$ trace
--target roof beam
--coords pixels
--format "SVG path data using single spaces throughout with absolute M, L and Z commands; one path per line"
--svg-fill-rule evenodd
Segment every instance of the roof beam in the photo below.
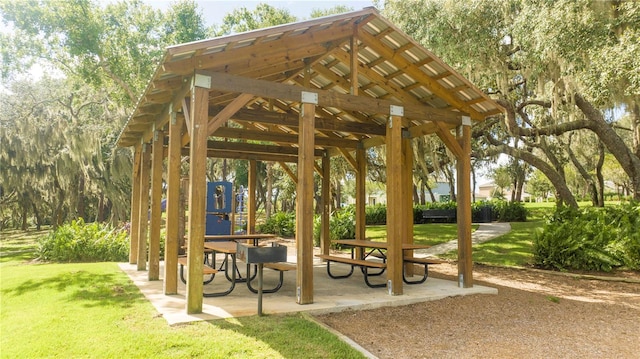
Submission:
M 235 121 L 243 122 L 250 122 L 265 123 L 284 126 L 291 128 L 298 128 L 299 122 L 299 114 L 272 112 L 260 109 L 241 109 L 230 117 Z M 385 126 L 378 125 L 371 123 L 364 123 L 345 121 L 331 118 L 321 117 L 316 119 L 316 130 L 323 131 L 331 131 L 363 134 L 376 135 L 385 135 L 386 131 Z M 212 106 L 209 113 L 214 113 L 219 111 L 220 107 L 216 106 Z
M 314 89 L 310 91 L 318 94 L 318 105 L 326 107 L 332 107 L 347 110 L 360 111 L 366 113 L 390 114 L 390 105 L 403 106 L 405 117 L 417 119 L 432 118 L 436 120 L 446 119 L 457 120 L 461 113 L 448 110 L 438 109 L 423 105 L 403 104 L 386 100 L 376 99 L 360 96 L 356 96 Z M 230 92 L 248 93 L 265 98 L 272 98 L 299 102 L 303 93 L 311 90 L 301 86 L 276 83 L 227 74 L 208 71 L 197 71 L 197 73 L 211 77 L 211 87 L 216 90 Z
M 227 150 L 221 150 L 207 149 L 207 157 L 212 158 L 238 159 L 243 160 L 269 161 L 280 162 L 288 162 L 293 163 L 297 162 L 297 156 L 289 155 L 274 154 L 256 153 L 238 152 Z M 182 155 L 187 156 L 189 155 L 189 147 L 186 147 L 181 150 Z
M 211 150 L 218 150 L 233 151 L 241 153 L 265 154 L 288 155 L 293 155 L 297 156 L 298 150 L 296 147 L 259 144 L 240 142 L 216 141 L 211 140 L 207 142 L 207 148 Z M 319 157 L 323 155 L 324 151 L 319 149 L 315 149 L 314 156 Z
M 246 130 L 247 129 L 221 127 L 212 134 L 212 136 L 226 138 L 230 138 L 261 141 L 276 142 L 292 144 L 298 144 L 298 138 L 297 134 L 292 134 L 278 133 L 266 131 Z M 331 147 L 356 148 L 358 145 L 359 141 L 347 139 L 320 137 L 316 137 L 315 142 L 316 146 Z

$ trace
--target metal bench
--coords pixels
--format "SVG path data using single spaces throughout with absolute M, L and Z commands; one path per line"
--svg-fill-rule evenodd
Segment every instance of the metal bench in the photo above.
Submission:
M 423 210 L 422 217 L 425 223 L 435 222 L 436 220 L 446 222 L 454 222 L 457 217 L 457 211 L 454 209 L 426 209 L 428 210 Z

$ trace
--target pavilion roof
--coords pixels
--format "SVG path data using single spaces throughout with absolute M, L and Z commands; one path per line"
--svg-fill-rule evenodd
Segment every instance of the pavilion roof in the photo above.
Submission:
M 444 62 L 381 16 L 375 8 L 366 8 L 362 10 L 168 47 L 154 74 L 119 136 L 118 145 L 122 147 L 134 146 L 150 140 L 154 130 L 163 128 L 168 122 L 171 111 L 188 112 L 188 96 L 196 73 L 211 75 L 212 86 L 209 95 L 210 136 L 229 140 L 258 141 L 272 152 L 282 152 L 282 156 L 292 156 L 296 145 L 300 98 L 298 90 L 302 88 L 320 94 L 321 100 L 316 111 L 316 150 L 352 149 L 360 145 L 370 147 L 384 143 L 385 126 L 389 113 L 379 109 L 392 105 L 403 106 L 406 126 L 413 137 L 450 129 L 460 124 L 462 115 L 478 121 L 502 112 L 502 107 Z M 218 152 L 230 155 L 239 151 L 231 145 L 219 145 Z

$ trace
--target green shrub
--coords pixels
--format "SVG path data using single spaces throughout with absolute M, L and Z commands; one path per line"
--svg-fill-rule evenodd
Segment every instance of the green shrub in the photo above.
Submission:
M 277 212 L 265 221 L 265 223 L 259 227 L 259 231 L 263 233 L 269 233 L 285 237 L 293 237 L 295 234 L 295 229 L 296 225 L 294 212 Z
M 336 211 L 330 216 L 329 223 L 329 236 L 331 240 L 346 239 L 355 239 L 355 206 L 347 206 L 340 210 Z M 320 243 L 321 216 L 316 215 L 314 218 L 314 245 L 319 247 Z
M 365 206 L 365 219 L 366 225 L 382 225 L 386 224 L 386 216 L 387 212 L 386 207 L 387 206 L 378 204 L 379 205 L 369 206 Z
M 41 238 L 38 242 L 37 255 L 39 259 L 48 261 L 69 262 L 128 261 L 129 245 L 129 239 L 126 231 L 122 229 L 114 229 L 111 225 L 94 222 L 86 224 L 83 219 L 78 219 L 59 227 L 47 236 Z
M 492 202 L 493 211 L 496 220 L 503 222 L 525 222 L 527 219 L 527 210 L 522 202 L 496 201 Z
M 603 208 L 588 207 L 581 209 L 576 209 L 564 207 L 557 209 L 552 215 L 548 217 L 541 231 L 535 234 L 533 243 L 534 259 L 535 264 L 544 268 L 607 271 L 620 267 L 626 267 L 632 269 L 640 269 L 640 204 L 627 203 L 622 205 Z

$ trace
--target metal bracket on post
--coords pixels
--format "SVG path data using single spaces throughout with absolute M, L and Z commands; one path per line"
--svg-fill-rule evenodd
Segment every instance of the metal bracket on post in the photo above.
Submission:
M 301 102 L 304 103 L 308 103 L 317 105 L 318 103 L 318 94 L 319 93 L 302 91 L 301 94 Z
M 404 108 L 405 107 L 401 106 L 390 105 L 390 115 L 388 123 L 389 127 L 389 128 L 393 128 L 393 121 L 392 116 L 396 116 L 403 117 L 404 115 Z
M 211 78 L 212 77 L 199 74 L 195 74 L 193 85 L 196 87 L 198 87 L 210 89 L 211 87 Z
M 390 115 L 393 116 L 398 116 L 403 117 L 404 115 L 404 108 L 405 107 L 401 106 L 390 105 Z
M 461 124 L 464 126 L 470 126 L 472 125 L 471 118 L 468 116 L 462 116 L 461 119 Z

